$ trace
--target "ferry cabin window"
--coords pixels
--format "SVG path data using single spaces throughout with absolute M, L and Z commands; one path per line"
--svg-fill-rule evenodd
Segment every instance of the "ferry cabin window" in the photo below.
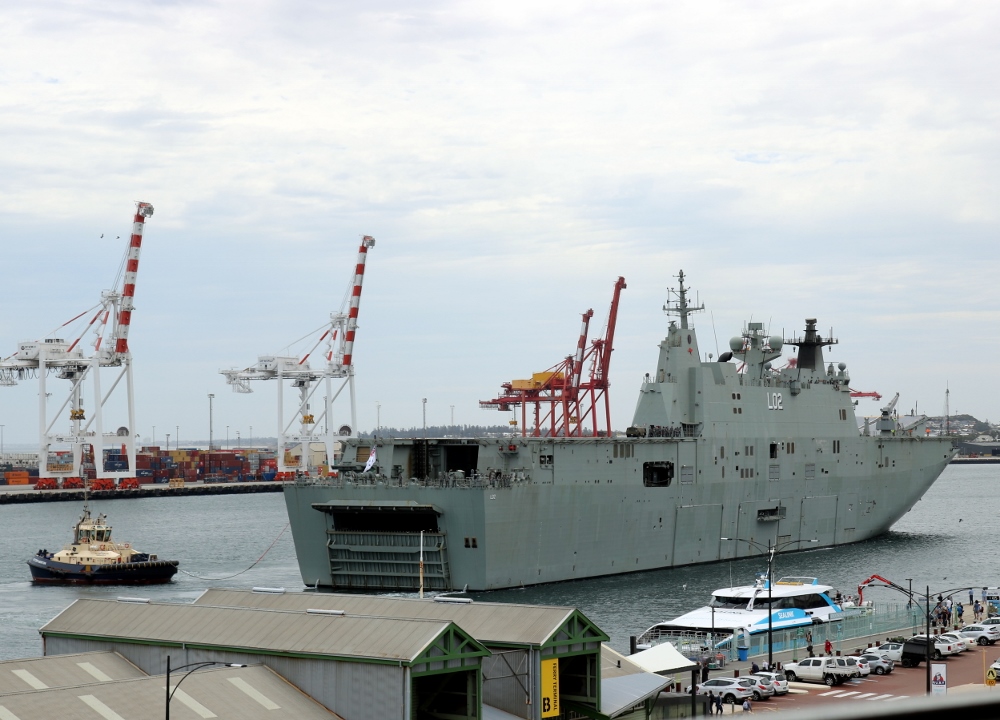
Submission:
M 750 600 L 746 598 L 730 597 L 718 596 L 714 596 L 710 606 L 720 609 L 746 609 Z
M 770 448 L 770 458 L 775 460 L 778 456 L 778 443 L 770 443 L 769 450 Z
M 643 482 L 646 487 L 669 487 L 674 476 L 674 466 L 672 462 L 667 461 L 643 462 Z
M 804 610 L 829 607 L 829 604 L 818 594 L 807 594 L 803 595 L 780 598 L 773 598 L 773 607 L 775 610 L 788 609 L 799 609 Z M 767 607 L 767 598 L 766 594 L 755 601 L 755 606 Z

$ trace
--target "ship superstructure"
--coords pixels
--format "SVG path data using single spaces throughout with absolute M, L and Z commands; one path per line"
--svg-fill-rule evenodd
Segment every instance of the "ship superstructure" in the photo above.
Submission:
M 722 540 L 735 537 L 766 545 L 809 541 L 813 547 L 852 543 L 883 533 L 921 498 L 955 453 L 950 438 L 926 436 L 921 426 L 899 427 L 887 412 L 876 426 L 858 430 L 846 364 L 827 364 L 822 350 L 837 341 L 818 332 L 816 319 L 808 319 L 803 333 L 787 339 L 767 333 L 762 323 L 750 322 L 719 358 L 704 360 L 690 316 L 695 312 L 681 272 L 679 286 L 665 309 L 673 318 L 659 347 L 656 365 L 641 383 L 633 421 L 625 435 L 529 436 L 412 439 L 347 439 L 336 477 L 300 479 L 286 486 L 285 495 L 303 580 L 307 585 L 392 590 L 418 588 L 422 555 L 427 588 L 486 590 L 717 561 L 758 553 L 752 544 Z M 783 367 L 775 367 L 785 345 L 797 348 L 796 356 Z

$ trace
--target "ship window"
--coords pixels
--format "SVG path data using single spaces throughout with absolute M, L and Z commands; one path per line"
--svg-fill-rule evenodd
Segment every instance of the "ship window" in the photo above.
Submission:
M 805 469 L 805 480 L 811 480 L 815 479 L 816 471 L 816 464 L 806 464 Z
M 725 451 L 724 446 L 720 446 L 719 453 L 719 457 L 724 459 L 725 455 Z
M 778 443 L 770 443 L 770 458 L 775 460 L 778 456 Z
M 643 462 L 643 482 L 646 487 L 669 487 L 674 476 L 674 466 L 672 462 L 667 461 Z
M 749 602 L 747 598 L 730 597 L 720 596 L 714 596 L 712 602 L 709 604 L 713 607 L 723 609 L 746 609 Z
M 834 440 L 833 443 L 833 452 L 836 453 L 840 453 L 840 440 Z
M 738 414 L 742 414 L 742 408 L 738 408 Z
M 794 454 L 795 450 L 795 443 L 793 442 L 787 442 L 786 445 L 786 453 L 789 454 Z

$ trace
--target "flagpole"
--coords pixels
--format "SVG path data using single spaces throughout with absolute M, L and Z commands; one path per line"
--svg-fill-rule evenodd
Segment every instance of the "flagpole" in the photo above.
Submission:
M 423 540 L 424 531 L 420 531 L 420 549 L 419 572 L 419 598 L 423 600 L 424 594 L 424 579 Z

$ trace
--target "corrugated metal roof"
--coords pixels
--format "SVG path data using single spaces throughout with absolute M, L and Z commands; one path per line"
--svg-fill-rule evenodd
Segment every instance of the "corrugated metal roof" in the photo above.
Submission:
M 668 679 L 649 673 L 642 673 L 602 680 L 601 687 L 601 713 L 609 718 L 613 718 L 649 698 L 658 695 L 661 690 L 671 683 Z
M 158 603 L 131 603 L 109 600 L 79 599 L 39 630 L 42 635 L 61 634 L 258 650 L 279 653 L 298 653 L 398 661 L 411 661 L 452 624 L 448 621 L 425 619 L 400 619 L 349 615 L 341 616 L 308 614 L 304 612 L 267 611 L 238 607 Z
M 5 661 L 0 662 L 0 694 L 17 693 L 26 691 L 146 677 L 144 672 L 116 652 L 91 652 L 84 653 Z
M 177 718 L 216 717 L 222 720 L 281 720 L 285 718 L 304 720 L 342 720 L 339 716 L 323 707 L 266 667 L 255 666 L 246 668 L 224 668 L 199 670 L 188 676 L 176 692 L 171 702 L 171 711 Z M 54 718 L 122 718 L 126 720 L 143 720 L 163 716 L 165 700 L 165 677 L 161 675 L 146 678 L 25 692 L 0 696 L 0 716 L 17 718 L 21 720 L 50 720 Z M 182 676 L 171 674 L 171 686 Z
M 606 644 L 602 644 L 601 649 L 601 678 L 605 679 L 641 673 L 646 672 L 642 668 L 629 661 L 628 657 L 617 652 Z
M 260 593 L 239 590 L 209 589 L 194 602 L 198 605 L 207 605 L 294 610 L 314 608 L 343 610 L 349 614 L 360 614 L 399 618 L 417 618 L 453 621 L 474 638 L 485 643 L 507 643 L 521 645 L 542 645 L 561 627 L 575 609 L 566 607 L 493 603 L 451 603 L 405 598 L 308 592 Z

